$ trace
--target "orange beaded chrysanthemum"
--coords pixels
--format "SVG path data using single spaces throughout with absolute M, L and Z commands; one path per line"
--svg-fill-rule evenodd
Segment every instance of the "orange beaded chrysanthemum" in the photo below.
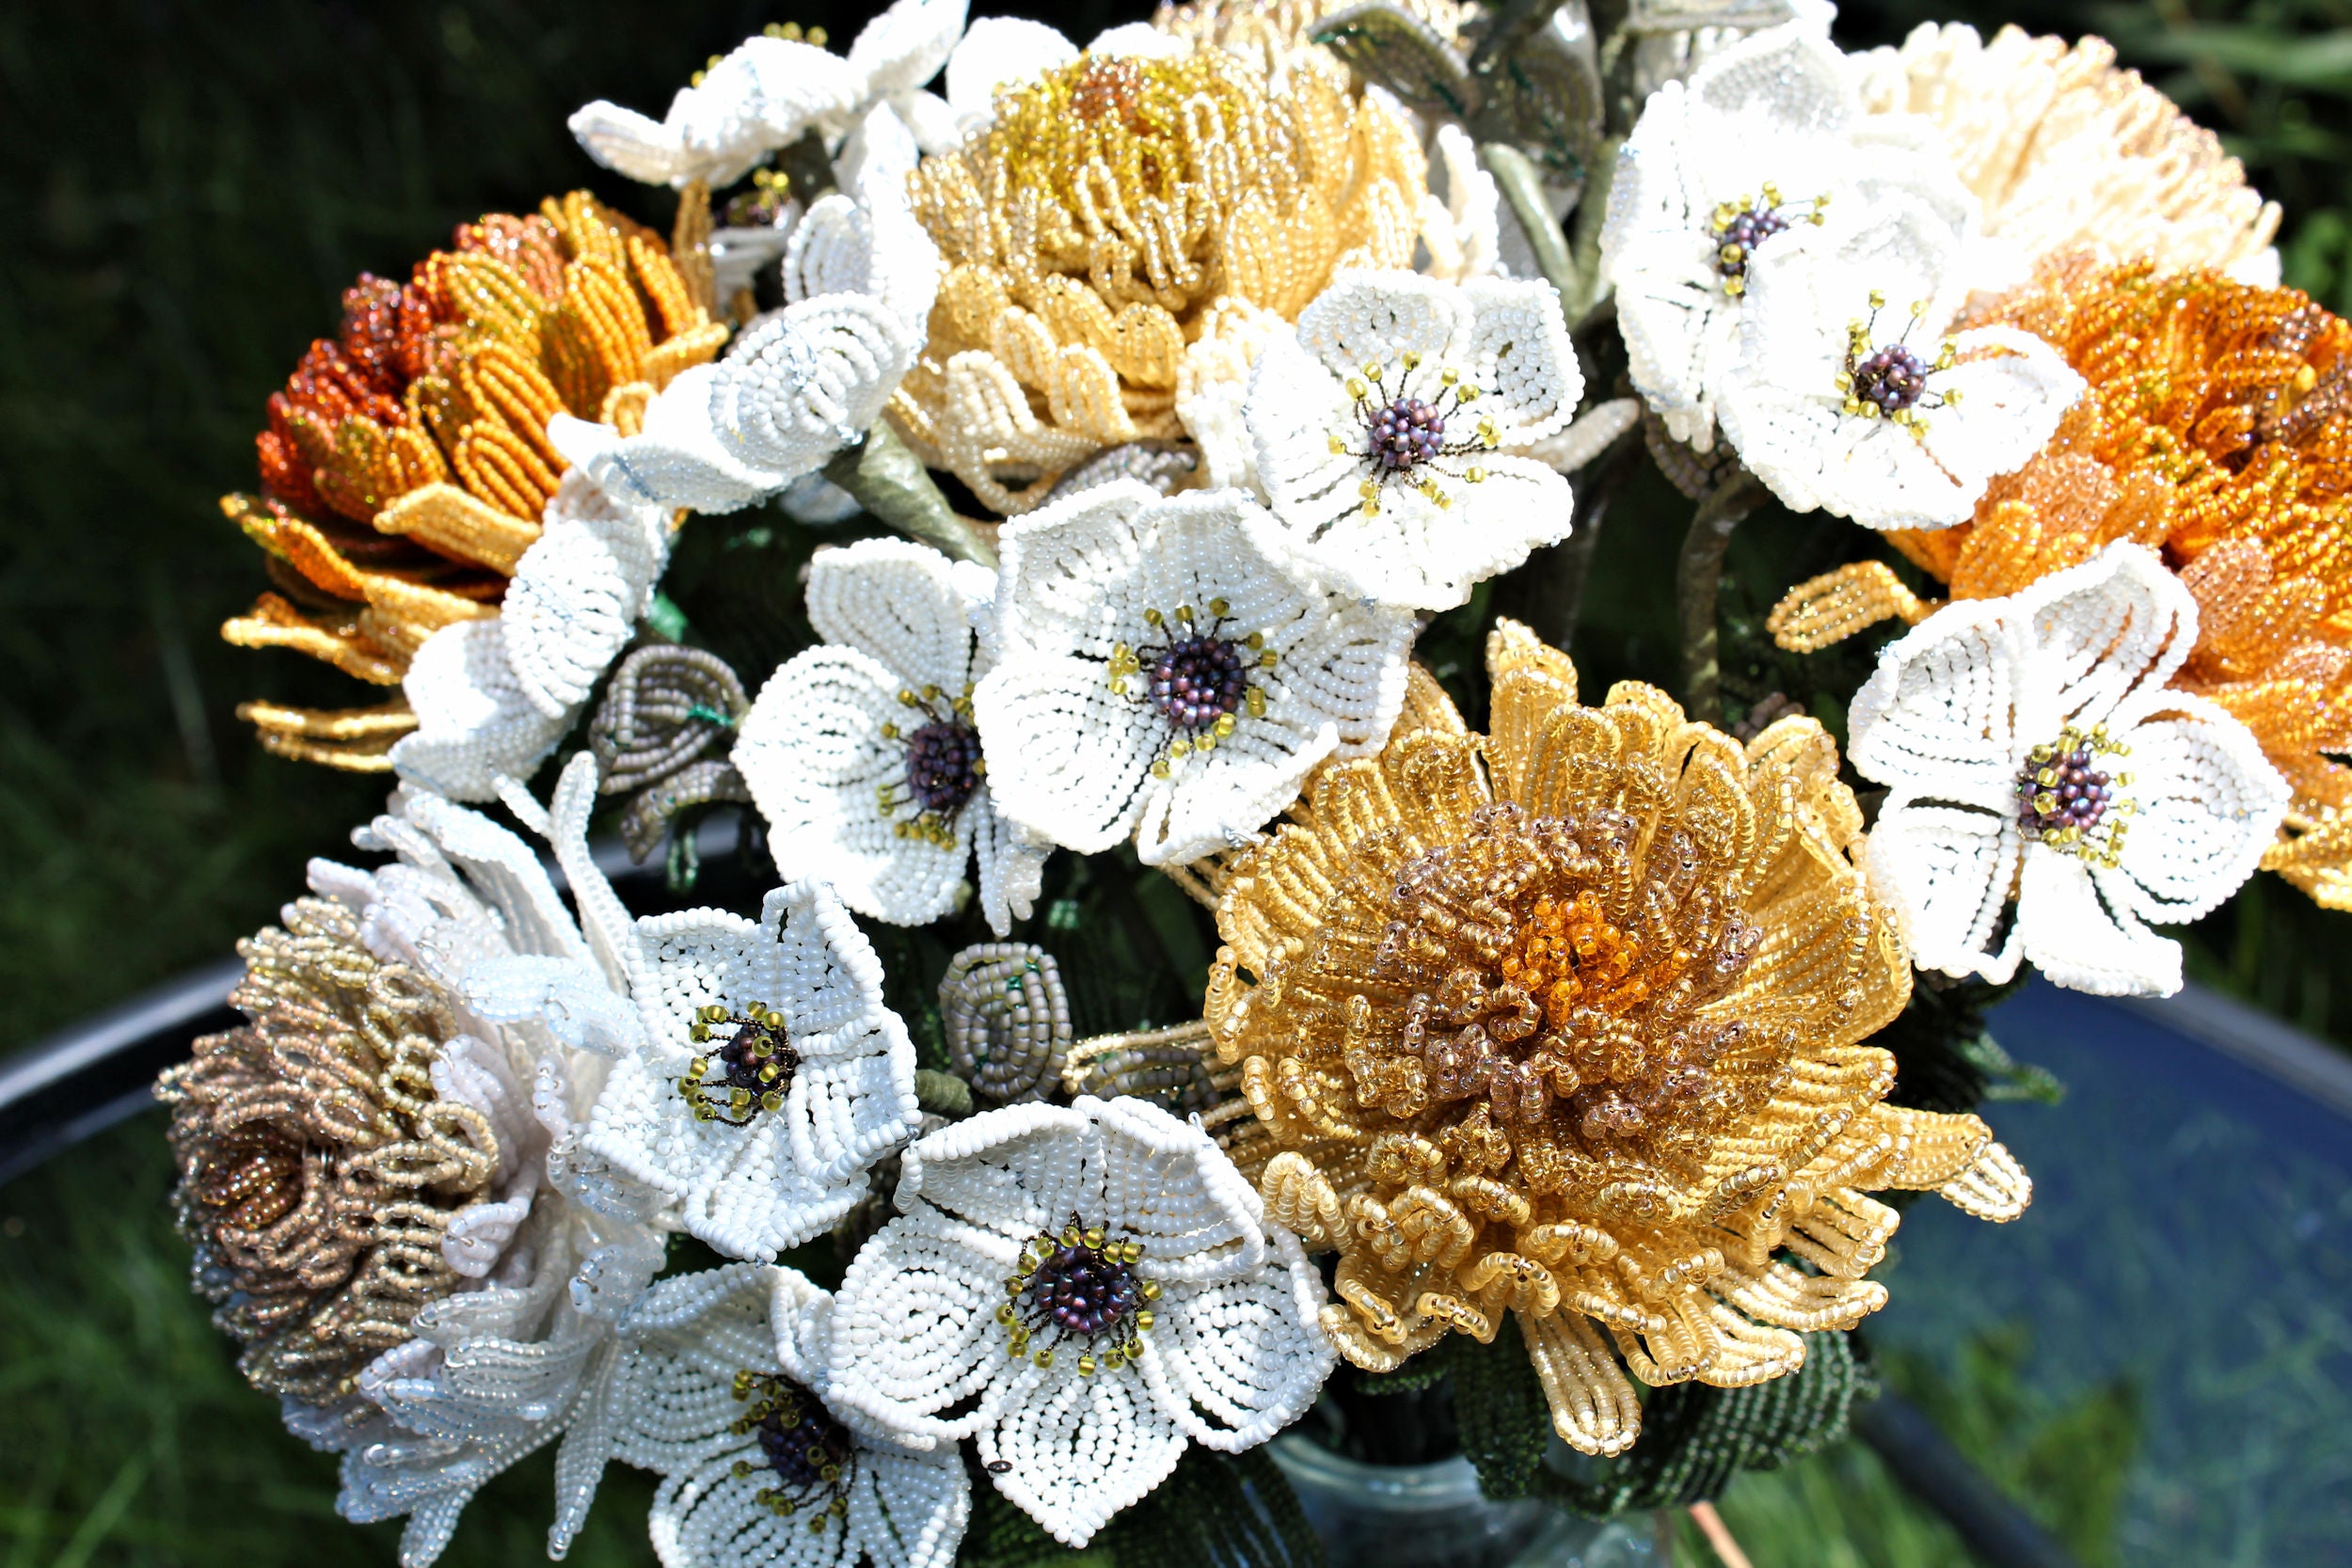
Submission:
M 539 534 L 541 514 L 567 466 L 546 436 L 549 418 L 562 411 L 630 428 L 653 392 L 684 368 L 711 358 L 727 335 L 659 237 L 578 191 L 527 217 L 496 213 L 458 229 L 451 249 L 427 256 L 405 284 L 365 275 L 344 293 L 342 332 L 315 343 L 268 407 L 268 427 L 257 438 L 263 495 L 224 497 L 222 508 L 266 552 L 273 589 L 222 631 L 238 645 L 294 647 L 373 685 L 397 685 L 413 653 L 436 629 L 495 613 L 516 561 Z M 252 703 L 244 709 L 272 751 L 350 768 L 382 769 L 390 745 L 413 724 L 403 704 L 342 712 L 310 712 Z
M 1894 1058 L 1863 1041 L 1904 1007 L 1911 976 L 1897 932 L 1850 857 L 1862 823 L 1829 736 L 1810 718 L 1783 719 L 1744 748 L 1645 686 L 1620 685 L 1598 708 L 1580 705 L 1569 661 L 1507 621 L 1489 639 L 1493 732 L 1473 736 L 1423 675 L 1398 731 L 1377 757 L 1327 767 L 1275 836 L 1223 872 L 1206 1024 L 1258 1119 L 1253 1164 L 1271 1216 L 1342 1256 L 1325 1327 L 1350 1361 L 1385 1370 L 1453 1330 L 1489 1339 L 1513 1310 L 1564 1439 L 1586 1452 L 1620 1452 L 1639 1432 L 1639 1404 L 1627 1379 L 1743 1386 L 1792 1372 L 1804 1358 L 1803 1333 L 1851 1325 L 1886 1299 L 1867 1275 L 1898 1221 L 1867 1190 L 1926 1187 L 1989 1219 L 2021 1212 L 2031 1187 L 1979 1118 L 1888 1107 Z
M 2329 758 L 2352 746 L 2352 327 L 2296 291 L 2240 285 L 2210 272 L 2162 274 L 2147 263 L 2104 268 L 2079 259 L 2055 265 L 1971 323 L 2018 325 L 2051 341 L 2090 385 L 2047 448 L 2017 474 L 1994 482 L 1971 524 L 1938 532 L 1891 534 L 1894 544 L 1963 599 L 2008 595 L 2122 539 L 2158 547 L 2199 602 L 2199 641 L 2176 685 L 2217 701 L 2249 726 L 2296 792 L 2296 803 L 2265 864 L 2328 907 L 2352 908 L 2352 770 Z M 1772 630 L 1785 647 L 1818 648 L 1890 613 L 1914 622 L 1928 610 L 1877 563 L 1863 563 L 1799 586 L 1772 615 Z

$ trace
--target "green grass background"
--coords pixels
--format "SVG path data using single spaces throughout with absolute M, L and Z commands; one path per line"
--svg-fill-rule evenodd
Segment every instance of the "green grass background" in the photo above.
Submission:
M 249 485 L 262 404 L 313 337 L 334 329 L 337 293 L 362 268 L 397 276 L 460 220 L 582 183 L 658 223 L 667 200 L 598 175 L 562 127 L 570 109 L 599 95 L 657 112 L 693 68 L 770 20 L 825 24 L 845 43 L 863 8 L 815 5 L 789 13 L 732 0 L 359 4 L 350 0 L 98 0 L 0 8 L 0 1054 L 227 948 L 298 890 L 305 857 L 337 851 L 383 786 L 264 757 L 230 713 L 238 700 L 348 701 L 350 684 L 291 656 L 227 649 L 214 632 L 261 584 L 258 560 L 213 505 L 222 490 Z M 0 1193 L 0 1567 L 391 1561 L 392 1530 L 333 1521 L 330 1465 L 280 1434 L 268 1403 L 244 1387 L 184 1285 L 184 1254 L 164 1222 L 168 1170 L 154 1120 L 139 1119 Z M 2226 139 L 2290 214 L 2283 238 L 2290 281 L 2351 309 L 2352 4 L 2328 0 L 1994 7 L 1971 2 L 1934 14 L 2062 33 L 2100 30 Z M 1959 1563 L 1958 1544 L 1890 1486 L 1866 1451 L 1853 1448 L 1737 1486 L 1724 1509 L 1760 1565 Z M 2112 1532 L 2092 1505 L 2115 1465 L 2109 1443 L 2046 1433 L 2104 1431 L 2099 1411 L 2017 1414 L 2014 1369 L 1991 1343 L 1955 1372 L 1892 1370 L 2093 1562 Z M 2352 1039 L 2352 987 L 2331 977 L 2352 925 L 2262 878 L 2191 937 L 2195 973 L 2341 1042 Z M 448 1560 L 465 1564 L 535 1559 L 548 1481 L 543 1459 L 499 1481 L 475 1508 Z M 644 1563 L 642 1481 L 620 1477 L 573 1560 Z M 1846 42 L 1892 40 L 1930 11 L 1909 1 L 1847 8 Z M 1077 36 L 1134 12 L 1100 2 L 1051 17 Z

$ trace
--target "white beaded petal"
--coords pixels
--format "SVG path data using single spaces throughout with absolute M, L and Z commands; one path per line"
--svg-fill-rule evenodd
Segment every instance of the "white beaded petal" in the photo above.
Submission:
M 1287 1232 L 1266 1233 L 1256 1193 L 1202 1131 L 1143 1101 L 1079 1099 L 1069 1108 L 1025 1102 L 944 1127 L 906 1150 L 898 1197 L 903 1210 L 854 1259 L 832 1311 L 828 1398 L 892 1429 L 908 1444 L 940 1445 L 970 1434 L 1001 1492 L 1064 1544 L 1082 1547 L 1113 1514 L 1154 1488 L 1177 1464 L 1187 1437 L 1232 1451 L 1262 1442 L 1307 1408 L 1334 1362 L 1316 1323 L 1324 1303 L 1319 1275 Z M 1073 1227 L 1115 1246 L 1132 1242 L 1152 1313 L 1136 1355 L 1047 1327 L 1037 1354 L 1009 1354 L 1000 1307 L 1027 1243 Z
M 494 800 L 500 778 L 526 779 L 555 748 L 569 726 L 567 719 L 548 717 L 530 699 L 508 656 L 505 632 L 500 618 L 458 622 L 435 631 L 415 653 L 403 681 L 403 692 L 419 720 L 417 729 L 395 743 L 390 756 L 399 774 L 456 800 Z
M 2176 923 L 2206 913 L 2251 876 L 2284 814 L 2289 792 L 2243 725 L 2212 704 L 2165 689 L 2197 638 L 2194 598 L 2145 546 L 2122 543 L 2010 598 L 1955 602 L 1889 646 L 1850 708 L 1851 761 L 1864 776 L 1890 785 L 1865 855 L 1874 887 L 1898 910 L 1915 964 L 1951 974 L 2007 980 L 2023 958 L 2061 986 L 2105 993 L 2170 993 L 2182 983 L 2179 945 L 2150 931 L 2147 921 Z M 2069 788 L 2035 748 L 2086 748 L 2107 779 L 2108 803 L 2081 838 L 2054 840 L 2024 816 L 2039 789 Z M 1999 918 L 2013 895 L 2016 912 L 2005 934 Z
M 1237 491 L 1194 492 L 1164 499 L 1138 481 L 1108 483 L 1006 524 L 991 638 L 999 662 L 979 683 L 974 701 L 998 809 L 1031 838 L 1093 853 L 1132 836 L 1145 864 L 1177 863 L 1244 842 L 1294 798 L 1306 774 L 1324 758 L 1377 749 L 1401 708 L 1413 621 L 1406 611 L 1322 593 L 1277 562 L 1269 515 Z M 1150 697 L 1148 667 L 1120 674 L 1116 663 L 1197 638 L 1222 643 L 1248 664 L 1247 682 L 1261 695 L 1232 709 L 1212 748 L 1198 743 L 1210 731 L 1178 726 Z
M 1245 410 L 1258 478 L 1271 500 L 1275 546 L 1294 566 L 1344 595 L 1413 609 L 1442 610 L 1464 603 L 1476 583 L 1519 563 L 1532 549 L 1566 536 L 1571 495 L 1558 474 L 1540 463 L 1503 453 L 1543 441 L 1565 425 L 1581 394 L 1581 379 L 1554 291 L 1543 283 L 1480 277 L 1456 285 L 1408 272 L 1343 275 L 1300 314 L 1295 337 L 1272 336 L 1254 367 Z M 1441 445 L 1400 470 L 1371 456 L 1375 419 L 1391 406 L 1433 410 L 1442 420 Z

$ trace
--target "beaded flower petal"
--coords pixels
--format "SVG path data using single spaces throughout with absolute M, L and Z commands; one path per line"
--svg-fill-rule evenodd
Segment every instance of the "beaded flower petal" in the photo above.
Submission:
M 908 1445 L 938 1446 L 972 1436 L 999 1490 L 1065 1544 L 1082 1547 L 1112 1515 L 1153 1489 L 1175 1466 L 1188 1439 L 1229 1452 L 1264 1442 L 1311 1404 L 1333 1361 L 1316 1323 L 1322 1283 L 1290 1234 L 1263 1226 L 1257 1195 L 1204 1132 L 1144 1101 L 1080 1098 L 1070 1107 L 1025 1103 L 985 1113 L 930 1134 L 907 1149 L 898 1199 L 903 1210 L 851 1262 L 832 1315 L 828 1400 L 884 1424 Z
M 1344 276 L 1300 314 L 1295 333 L 1270 341 L 1253 371 L 1246 414 L 1260 479 L 1271 501 L 1277 546 L 1297 569 L 1346 595 L 1413 609 L 1443 610 L 1465 602 L 1477 582 L 1519 563 L 1533 548 L 1566 536 L 1571 499 L 1565 481 L 1542 462 L 1510 453 L 1558 433 L 1575 410 L 1583 387 L 1554 290 L 1541 282 L 1479 278 L 1455 286 L 1404 271 Z
M 655 392 L 716 352 L 727 331 L 711 318 L 705 276 L 691 254 L 675 261 L 659 237 L 577 191 L 526 217 L 496 213 L 458 229 L 451 248 L 427 257 L 405 284 L 366 276 L 345 293 L 340 336 L 315 343 L 270 407 L 270 427 L 258 437 L 263 495 L 223 499 L 223 510 L 267 553 L 272 590 L 222 631 L 233 644 L 294 648 L 380 687 L 401 684 L 426 644 L 443 631 L 497 623 L 512 578 L 532 577 L 542 602 L 625 600 L 644 590 L 634 575 L 580 577 L 580 520 L 597 537 L 596 504 L 563 487 L 567 463 L 549 439 L 550 424 L 568 414 L 630 430 Z M 389 769 L 395 742 L 424 723 L 444 748 L 476 735 L 495 756 L 527 772 L 563 726 L 529 719 L 553 687 L 535 655 L 561 666 L 607 659 L 618 649 L 475 631 L 450 636 L 406 703 L 337 712 L 253 704 L 242 710 L 275 752 L 355 770 Z M 660 539 L 652 522 L 633 518 L 621 532 Z M 680 211 L 683 234 L 704 215 L 691 204 Z M 486 780 L 466 779 L 469 797 L 488 798 Z
M 1760 249 L 1747 272 L 1739 356 L 1718 390 L 1718 419 L 1742 463 L 1793 511 L 1822 509 L 1875 529 L 1940 529 L 1966 520 L 1994 477 L 2019 468 L 2040 450 L 2084 383 L 2044 341 L 2022 331 L 1988 326 L 1947 334 L 1956 305 L 1961 246 L 1943 219 L 1909 198 L 1887 193 L 1858 219 L 1789 234 Z
M 832 1296 L 789 1269 L 737 1264 L 663 1280 L 649 1290 L 620 1326 L 618 1349 L 597 1408 L 575 1424 L 566 1454 L 586 1475 L 574 1513 L 581 1518 L 607 1455 L 660 1474 L 650 1529 L 664 1568 L 949 1568 L 970 1515 L 970 1485 L 961 1455 L 951 1447 L 918 1452 L 891 1441 L 858 1412 L 834 1407 L 824 1397 Z
M 1425 678 L 1405 724 L 1377 756 L 1325 768 L 1278 833 L 1224 869 L 1205 1020 L 1274 1149 L 1259 1176 L 1269 1216 L 1341 1257 L 1325 1328 L 1349 1361 L 1385 1371 L 1454 1330 L 1488 1341 L 1514 1310 L 1562 1438 L 1586 1453 L 1619 1453 L 1639 1433 L 1641 1409 L 1627 1378 L 1737 1386 L 1788 1374 L 1804 1361 L 1804 1333 L 1851 1325 L 1884 1302 L 1885 1287 L 1867 1279 L 1899 1217 L 1866 1193 L 1884 1187 L 1935 1189 L 1973 1214 L 2006 1220 L 2025 1208 L 2030 1184 L 1979 1118 L 1888 1107 L 1894 1061 L 1863 1040 L 1902 1010 L 1911 982 L 1895 926 L 1851 861 L 1862 822 L 1830 738 L 1812 719 L 1785 718 L 1742 748 L 1647 687 L 1621 683 L 1599 708 L 1580 705 L 1568 660 L 1506 620 L 1488 640 L 1492 730 L 1474 736 Z
M 1955 603 L 1890 645 L 1851 707 L 1851 759 L 1858 772 L 1891 787 L 1871 837 L 1867 862 L 1874 887 L 1902 911 L 1914 960 L 1922 967 L 2003 981 L 2026 958 L 2057 984 L 2095 992 L 2171 994 L 2182 985 L 2180 947 L 2146 924 L 2187 922 L 2217 907 L 2257 868 L 2287 806 L 2288 790 L 2246 728 L 2211 702 L 2167 688 L 2197 640 L 2197 607 L 2189 593 L 2147 547 L 2122 542 L 2011 598 Z
M 1290 799 L 1317 762 L 1378 746 L 1403 702 L 1411 613 L 1324 593 L 1278 563 L 1274 524 L 1263 509 L 1235 490 L 1160 496 L 1139 481 L 1120 478 L 1006 525 L 990 637 L 994 661 L 973 698 L 997 809 L 1033 838 L 1090 854 L 1132 838 L 1145 864 L 1177 863 L 1244 843 Z
M 2280 211 L 2246 184 L 2242 168 L 2212 132 L 2196 125 L 2137 72 L 2115 69 L 2115 49 L 2104 40 L 2088 36 L 2072 44 L 2006 26 L 1987 44 L 1966 24 L 1921 24 L 1899 49 L 1883 48 L 1855 57 L 1861 98 L 1873 115 L 1915 115 L 1934 122 L 1960 180 L 1983 202 L 1983 231 L 2005 251 L 2016 278 L 1990 271 L 1971 280 L 1978 287 L 2001 286 L 2020 278 L 2026 269 L 2064 254 L 2088 250 L 2105 262 L 2148 259 L 2166 270 L 2206 267 L 2276 286 L 2278 260 L 2270 246 Z
M 1703 452 L 1713 450 L 1717 398 L 1738 356 L 1750 263 L 1759 252 L 1850 209 L 1866 213 L 1891 193 L 1917 201 L 1962 244 L 1977 225 L 1977 202 L 1958 182 L 1941 150 L 1863 113 L 1844 57 L 1819 27 L 1799 21 L 1757 33 L 1709 56 L 1686 83 L 1669 82 L 1653 94 L 1619 153 L 1602 238 L 1601 269 L 1614 293 L 1632 380 L 1674 437 Z
M 897 924 L 922 925 L 950 912 L 963 895 L 965 870 L 977 854 L 981 909 L 998 935 L 1030 912 L 1048 849 L 1025 840 L 998 812 L 973 711 L 974 683 L 984 671 L 975 656 L 969 612 L 983 605 L 993 585 L 977 567 L 955 568 L 940 553 L 911 542 L 877 539 L 818 553 L 808 571 L 808 615 L 826 645 L 803 651 L 771 675 L 743 721 L 732 756 L 767 820 L 777 860 L 827 883 L 853 911 Z

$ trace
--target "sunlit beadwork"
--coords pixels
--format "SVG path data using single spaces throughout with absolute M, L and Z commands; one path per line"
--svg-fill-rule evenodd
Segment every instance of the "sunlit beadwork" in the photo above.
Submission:
M 1569 662 L 1506 620 L 1489 640 L 1493 729 L 1474 736 L 1434 691 L 1376 757 L 1327 767 L 1273 838 L 1227 868 L 1205 1017 L 1277 1149 L 1259 1178 L 1269 1215 L 1342 1256 L 1325 1329 L 1352 1362 L 1385 1370 L 1453 1330 L 1487 1339 L 1515 1309 L 1563 1439 L 1590 1453 L 1621 1452 L 1639 1432 L 1640 1410 L 1626 1378 L 1739 1386 L 1789 1373 L 1804 1360 L 1802 1333 L 1853 1323 L 1886 1299 L 1867 1278 L 1897 1220 L 1867 1189 L 1933 1188 L 1987 1218 L 2013 1217 L 2030 1186 L 1980 1120 L 1886 1107 L 1893 1059 L 1861 1041 L 1901 1010 L 1911 984 L 1899 933 L 1850 859 L 1862 823 L 1831 740 L 1810 718 L 1783 718 L 1743 749 L 1646 687 L 1620 684 L 1599 708 L 1580 705 Z M 1815 1265 L 1807 1274 L 1773 1259 L 1785 1247 Z
M 953 1069 L 983 1101 L 1001 1103 L 1045 1099 L 1057 1088 L 1073 1038 L 1069 1000 L 1055 958 L 1042 948 L 1027 943 L 986 943 L 961 949 L 951 958 L 939 989 L 940 1013 Z

